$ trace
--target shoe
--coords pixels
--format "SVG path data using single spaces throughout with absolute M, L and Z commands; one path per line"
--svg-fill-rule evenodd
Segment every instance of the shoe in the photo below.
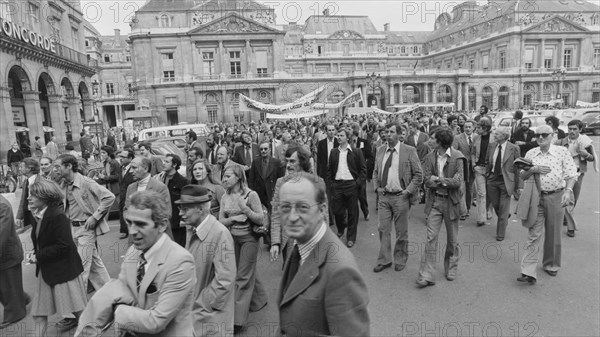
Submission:
M 517 278 L 517 281 L 520 282 L 527 282 L 532 285 L 536 283 L 536 279 L 533 277 L 523 274 L 521 274 L 521 277 Z
M 456 273 L 454 272 L 450 272 L 446 274 L 446 279 L 449 281 L 454 281 L 456 278 Z
M 364 216 L 365 220 L 365 221 L 369 221 L 370 219 L 370 214 L 368 213 Z
M 121 233 L 119 237 L 119 239 L 122 239 L 120 240 L 127 238 L 128 236 L 128 234 L 126 233 Z
M 465 221 L 467 219 L 467 215 L 461 215 L 460 217 L 460 221 Z
M 487 218 L 488 220 L 492 219 L 493 216 L 491 212 L 488 211 L 487 214 Z
M 501 242 L 502 240 L 503 242 L 505 238 L 503 237 L 502 237 L 497 236 L 496 239 L 496 241 Z
M 340 238 L 341 239 L 344 233 L 342 232 L 340 233 L 339 231 L 337 234 L 338 238 Z
M 350 248 L 354 246 L 354 241 L 348 241 L 347 243 L 347 247 Z
M 567 236 L 570 237 L 575 237 L 575 231 L 573 230 L 567 230 Z
M 486 223 L 482 221 L 477 221 L 477 227 L 480 227 L 485 226 Z
M 416 282 L 419 288 L 423 288 L 429 286 L 431 286 L 435 285 L 435 282 L 424 280 L 426 279 L 420 278 L 416 281 Z
M 64 332 L 72 329 L 73 328 L 77 327 L 78 323 L 78 320 L 74 318 L 63 318 L 63 319 L 55 324 L 56 328 L 61 332 Z
M 389 264 L 378 264 L 373 270 L 373 272 L 378 273 L 386 269 L 391 267 L 392 263 L 387 263 Z
M 558 271 L 546 270 L 544 271 L 549 275 L 554 277 L 557 276 Z
M 394 269 L 397 273 L 398 272 L 402 271 L 405 267 L 405 265 L 395 264 Z
M 473 207 L 476 207 L 477 206 L 477 202 L 475 201 L 473 201 L 472 204 Z

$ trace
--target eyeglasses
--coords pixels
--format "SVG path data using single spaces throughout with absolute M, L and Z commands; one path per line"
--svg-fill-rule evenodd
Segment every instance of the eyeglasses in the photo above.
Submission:
M 533 135 L 537 138 L 546 138 L 551 135 L 553 135 L 553 133 L 537 133 Z
M 279 205 L 279 211 L 284 214 L 288 214 L 295 208 L 297 213 L 301 214 L 305 214 L 308 213 L 313 206 L 319 205 L 319 203 L 311 204 L 300 202 L 301 203 L 296 203 L 295 205 L 288 203 L 283 203 Z
M 119 155 L 118 157 L 121 158 L 126 159 L 130 158 L 127 156 Z
M 270 149 L 268 148 L 260 148 L 261 151 L 267 151 Z

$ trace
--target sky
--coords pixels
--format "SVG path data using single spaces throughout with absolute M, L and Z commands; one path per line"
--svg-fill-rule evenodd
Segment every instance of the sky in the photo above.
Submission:
M 302 25 L 310 15 L 320 15 L 326 7 L 332 15 L 368 15 L 377 29 L 382 31 L 384 23 L 390 23 L 390 31 L 429 31 L 433 30 L 434 23 L 438 15 L 444 12 L 451 12 L 452 7 L 464 1 L 436 0 L 346 0 L 336 1 L 296 0 L 292 1 L 275 0 L 271 1 L 256 1 L 275 9 L 276 24 L 288 24 L 292 21 Z M 120 28 L 122 33 L 128 33 L 130 29 L 128 23 L 133 13 L 144 5 L 145 1 L 125 0 L 103 0 L 85 1 L 81 0 L 83 16 L 96 27 L 102 35 L 112 35 L 115 28 Z M 481 5 L 488 1 L 476 1 Z

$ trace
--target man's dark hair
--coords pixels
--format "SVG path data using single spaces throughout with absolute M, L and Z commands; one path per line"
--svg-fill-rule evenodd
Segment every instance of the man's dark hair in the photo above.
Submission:
M 69 164 L 71 164 L 73 173 L 74 172 L 78 172 L 79 168 L 78 167 L 78 161 L 76 157 L 72 155 L 68 154 L 63 154 L 59 156 L 58 155 L 57 160 L 60 160 L 62 165 L 65 166 Z
M 574 119 L 570 121 L 569 122 L 567 125 L 568 126 L 576 125 L 580 131 L 582 130 L 583 126 L 583 122 L 577 119 Z
M 122 151 L 123 152 L 127 152 L 127 157 L 130 159 L 134 159 L 135 157 L 135 153 L 133 149 L 134 148 L 129 147 L 125 147 Z
M 549 116 L 545 118 L 545 122 L 548 124 L 549 123 L 552 127 L 554 129 L 558 129 L 559 125 L 560 125 L 560 121 L 557 117 L 553 116 Z
M 150 152 L 151 150 L 151 144 L 148 142 L 141 142 L 140 144 L 139 142 L 138 148 L 142 148 L 142 147 L 146 149 L 146 150 Z
M 455 120 L 458 120 L 458 116 L 457 116 L 453 114 L 448 116 L 447 117 L 446 119 L 449 125 L 450 124 Z
M 440 128 L 436 130 L 435 134 L 435 138 L 438 143 L 445 149 L 449 148 L 452 144 L 453 143 L 454 135 L 452 131 L 448 128 L 443 127 L 445 128 Z
M 30 157 L 26 158 L 23 161 L 24 166 L 28 168 L 30 173 L 33 174 L 38 174 L 40 171 L 40 164 L 38 160 Z
M 478 124 L 481 128 L 489 132 L 490 131 L 492 127 L 492 123 L 490 119 L 486 118 L 481 118 Z
M 73 151 L 74 150 L 74 146 L 73 145 L 69 143 L 69 145 L 68 143 L 65 147 L 65 150 L 69 151 Z
M 103 151 L 107 153 L 107 154 L 111 159 L 115 159 L 115 156 L 113 147 L 108 145 L 104 145 L 101 147 L 101 151 Z
M 252 135 L 249 131 L 245 130 L 243 130 L 240 135 L 240 136 L 247 135 L 251 137 L 252 137 Z
M 35 140 L 39 140 L 41 138 L 39 136 L 35 136 Z
M 515 111 L 514 115 L 514 119 L 521 120 L 523 117 L 523 112 L 520 110 L 516 110 L 518 111 Z
M 186 134 L 188 137 L 194 141 L 198 140 L 197 139 L 197 135 L 193 130 L 189 130 Z
M 409 125 L 409 126 L 414 128 L 417 129 L 419 128 L 419 122 L 415 120 L 414 120 L 410 122 Z
M 485 105 L 483 105 L 480 107 L 484 109 L 484 114 L 487 114 L 489 110 L 487 106 Z
M 310 153 L 307 151 L 301 146 L 291 146 L 286 150 L 285 155 L 286 158 L 290 158 L 296 151 L 297 153 L 300 168 L 304 171 L 309 173 L 311 167 L 310 162 Z
M 178 155 L 169 153 L 170 154 L 166 154 L 166 157 L 170 157 L 171 159 L 172 164 L 175 166 L 175 170 L 179 170 L 180 166 L 181 168 L 182 161 L 180 157 Z
M 307 176 L 303 175 L 296 179 L 288 176 L 284 178 L 284 183 L 282 186 L 291 181 L 295 182 L 299 182 L 300 180 L 304 179 L 311 183 L 315 189 L 315 201 L 319 204 L 323 204 L 327 202 L 326 195 L 326 187 L 324 183 L 317 178 L 319 176 Z
M 396 127 L 396 133 L 399 134 L 401 133 L 402 129 L 406 129 L 401 122 L 397 121 L 391 121 L 393 122 L 388 122 L 385 127 L 386 130 L 394 126 Z

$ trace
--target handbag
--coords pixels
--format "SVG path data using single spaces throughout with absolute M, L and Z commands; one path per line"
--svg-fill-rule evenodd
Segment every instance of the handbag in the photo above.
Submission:
M 270 228 L 270 222 L 268 210 L 261 202 L 261 206 L 263 215 L 263 223 L 256 223 L 249 219 L 248 217 L 248 221 L 250 224 L 251 229 L 254 234 L 259 237 L 264 236 L 265 238 L 268 236 Z M 248 198 L 250 193 L 254 191 L 250 190 L 246 194 L 243 198 L 247 200 L 246 203 L 248 202 Z

